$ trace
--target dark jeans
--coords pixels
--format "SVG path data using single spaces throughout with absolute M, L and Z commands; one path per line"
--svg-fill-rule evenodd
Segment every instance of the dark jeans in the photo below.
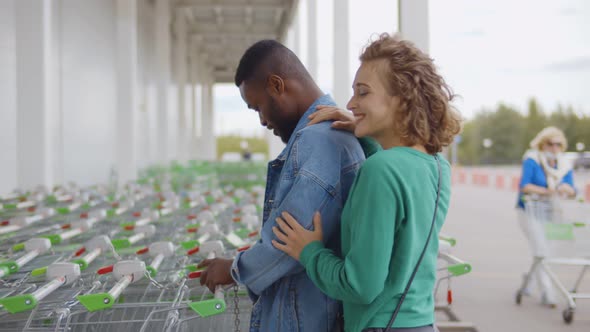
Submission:
M 432 325 L 428 325 L 428 326 L 417 327 L 411 328 L 394 328 L 390 329 L 390 331 L 395 332 L 438 332 L 438 329 Z M 364 332 L 384 332 L 386 328 L 368 328 L 361 331 Z

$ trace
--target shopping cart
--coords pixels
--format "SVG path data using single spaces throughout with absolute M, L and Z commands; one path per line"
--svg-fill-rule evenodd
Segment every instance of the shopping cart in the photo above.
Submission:
M 521 286 L 516 295 L 516 303 L 521 305 L 523 296 L 537 271 L 542 269 L 548 276 L 550 281 L 567 302 L 567 308 L 562 312 L 563 320 L 568 324 L 572 322 L 576 308 L 576 300 L 583 299 L 590 299 L 590 293 L 579 293 L 578 289 L 590 264 L 590 226 L 587 221 L 590 217 L 590 204 L 574 200 L 563 200 L 557 197 L 527 196 L 524 200 L 527 230 L 533 249 L 533 263 L 525 277 Z M 582 268 L 572 288 L 569 291 L 552 269 L 556 266 L 572 266 Z
M 436 319 L 436 325 L 440 332 L 454 331 L 477 332 L 476 326 L 469 322 L 462 321 L 454 311 L 452 306 L 453 302 L 452 281 L 457 277 L 470 273 L 472 269 L 470 264 L 462 260 L 451 254 L 451 250 L 456 244 L 456 240 L 449 236 L 440 233 L 439 238 L 439 248 L 437 270 L 437 280 L 434 291 L 436 303 L 435 304 L 435 311 L 440 313 L 444 316 L 444 320 Z M 441 293 L 444 300 L 438 300 Z M 446 292 L 442 289 L 446 284 Z

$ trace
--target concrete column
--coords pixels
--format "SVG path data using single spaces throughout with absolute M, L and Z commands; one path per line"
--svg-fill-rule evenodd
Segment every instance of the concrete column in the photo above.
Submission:
M 27 189 L 40 185 L 51 187 L 56 183 L 56 170 L 55 165 L 61 165 L 62 156 L 59 135 L 61 135 L 61 114 L 59 110 L 60 82 L 58 67 L 59 59 L 57 51 L 59 46 L 58 39 L 58 23 L 59 3 L 54 1 L 23 0 L 15 2 L 16 59 L 17 143 L 17 183 L 20 188 Z
M 428 0 L 399 0 L 399 17 L 398 21 L 399 25 L 399 30 L 401 33 L 403 38 L 411 41 L 425 53 L 429 53 L 429 19 Z
M 0 175 L 0 197 L 14 190 L 17 186 L 17 133 L 16 129 L 17 115 L 16 66 L 15 15 L 15 0 L 0 1 L 0 111 L 0 149 L 2 156 L 2 163 Z
M 128 182 L 137 178 L 137 130 L 138 94 L 137 71 L 138 65 L 137 50 L 138 46 L 137 35 L 137 0 L 117 0 L 117 101 L 116 124 L 116 157 L 118 176 L 118 185 L 121 186 Z
M 302 60 L 301 34 L 301 22 L 300 24 L 301 19 L 300 12 L 299 8 L 296 12 L 295 16 L 292 21 L 291 27 L 292 31 L 292 39 L 293 37 L 292 43 L 293 43 L 292 47 L 292 51 Z
M 350 97 L 351 93 L 351 79 L 349 71 L 349 46 L 348 42 L 349 34 L 349 5 L 348 0 L 334 0 L 334 48 L 333 92 L 333 96 L 338 106 L 344 108 Z
M 317 17 L 317 0 L 308 0 L 307 3 L 307 61 L 307 67 L 313 79 L 317 82 L 318 78 L 318 58 Z
M 156 79 L 157 111 L 157 163 L 166 163 L 171 159 L 170 142 L 170 125 L 169 120 L 170 116 L 169 101 L 170 73 L 170 5 L 169 0 L 155 0 L 155 46 L 157 69 Z
M 184 16 L 181 11 L 178 11 L 175 20 L 176 50 L 175 69 L 176 75 L 176 83 L 178 95 L 178 125 L 177 152 L 176 154 L 179 161 L 183 162 L 187 160 L 188 156 L 188 138 L 186 108 L 186 99 L 187 73 L 188 69 L 187 62 L 187 36 L 186 21 Z
M 208 160 L 217 160 L 216 151 L 216 140 L 214 130 L 214 114 L 213 91 L 213 82 L 211 78 L 207 76 L 202 88 L 202 99 L 203 103 L 202 114 L 202 134 L 200 138 L 200 150 L 198 153 L 201 157 L 201 159 Z

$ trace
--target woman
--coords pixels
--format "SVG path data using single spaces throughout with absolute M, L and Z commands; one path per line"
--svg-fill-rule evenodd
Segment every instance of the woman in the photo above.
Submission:
M 531 149 L 526 152 L 523 157 L 522 172 L 518 196 L 517 211 L 519 222 L 533 252 L 543 249 L 544 243 L 541 238 L 532 239 L 524 208 L 524 195 L 535 195 L 548 197 L 556 194 L 565 198 L 573 198 L 576 194 L 573 182 L 573 174 L 571 163 L 565 159 L 563 153 L 567 147 L 567 141 L 564 134 L 560 129 L 553 127 L 547 127 L 537 134 L 530 144 Z M 544 270 L 538 268 L 527 285 L 538 283 L 541 294 L 541 302 L 545 305 L 554 308 L 556 304 L 555 294 L 550 279 Z M 531 293 L 529 286 L 523 291 L 527 295 Z
M 406 287 L 410 286 L 394 321 L 393 328 L 410 328 L 403 331 L 434 331 L 434 311 L 433 288 L 436 277 L 436 264 L 438 248 L 437 235 L 445 219 L 450 199 L 450 166 L 438 153 L 451 142 L 460 129 L 460 118 L 449 103 L 453 96 L 443 79 L 436 71 L 431 59 L 409 42 L 384 34 L 366 48 L 360 57 L 361 65 L 356 74 L 353 86 L 354 94 L 346 106 L 353 114 L 329 108 L 321 110 L 312 116 L 314 123 L 326 119 L 337 120 L 332 126 L 354 130 L 355 136 L 373 138 L 382 148 L 368 158 L 358 173 L 341 216 L 341 256 L 325 248 L 322 242 L 321 217 L 317 212 L 313 219 L 314 231 L 305 230 L 287 211 L 278 220 L 273 245 L 299 261 L 317 286 L 328 295 L 343 302 L 345 331 L 380 331 L 387 327 Z

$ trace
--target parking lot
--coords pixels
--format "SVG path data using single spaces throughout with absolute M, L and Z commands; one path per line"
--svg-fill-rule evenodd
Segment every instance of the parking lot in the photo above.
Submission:
M 569 325 L 564 324 L 561 313 L 565 306 L 562 302 L 554 309 L 543 307 L 538 297 L 525 297 L 521 306 L 515 304 L 515 293 L 519 286 L 524 273 L 530 266 L 532 259 L 525 239 L 517 223 L 514 208 L 517 194 L 509 190 L 498 190 L 492 183 L 488 186 L 480 186 L 469 184 L 454 184 L 452 191 L 452 202 L 443 232 L 455 237 L 458 241 L 453 253 L 460 258 L 471 263 L 473 268 L 472 272 L 453 281 L 454 305 L 455 312 L 464 320 L 473 322 L 480 331 L 590 331 L 590 300 L 579 300 L 573 323 Z M 560 278 L 572 284 L 580 269 L 560 269 L 556 271 Z M 587 275 L 580 291 L 590 291 L 590 275 Z M 589 178 L 587 173 L 576 174 L 577 180 L 584 184 Z M 518 168 L 502 169 L 503 173 L 518 174 Z

